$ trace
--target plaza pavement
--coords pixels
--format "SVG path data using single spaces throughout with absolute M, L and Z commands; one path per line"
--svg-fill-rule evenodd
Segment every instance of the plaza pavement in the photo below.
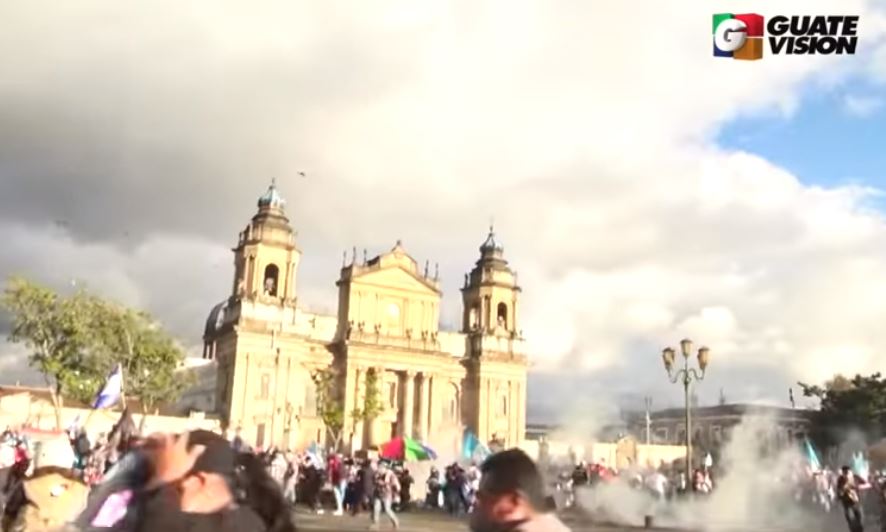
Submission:
M 307 530 L 317 532 L 336 532 L 365 531 L 370 528 L 369 513 L 362 513 L 355 517 L 349 515 L 335 516 L 329 513 L 318 515 L 300 510 L 295 513 L 296 529 L 302 531 Z M 417 510 L 398 514 L 400 530 L 404 532 L 465 532 L 469 530 L 466 517 L 453 518 L 442 512 L 433 512 Z M 649 530 L 661 532 L 676 530 L 671 528 L 653 528 L 608 526 L 599 524 L 592 524 L 573 516 L 561 516 L 564 522 L 574 532 L 592 531 L 599 532 L 611 532 Z M 382 516 L 379 530 L 385 531 L 394 529 L 388 519 Z M 757 528 L 754 532 L 776 532 Z M 727 532 L 743 532 L 737 530 Z
M 328 513 L 320 515 L 300 510 L 295 513 L 296 528 L 301 531 L 334 532 L 367 531 L 370 527 L 369 513 L 362 513 L 355 517 L 349 515 L 335 516 Z M 400 530 L 404 532 L 468 532 L 467 517 L 453 518 L 442 512 L 416 510 L 399 514 Z M 597 532 L 619 532 L 648 530 L 660 532 L 693 532 L 686 529 L 629 527 L 594 524 L 574 515 L 560 516 L 564 523 L 574 532 L 592 531 Z M 746 528 L 719 527 L 711 529 L 720 532 L 792 532 L 782 528 Z M 382 516 L 379 530 L 385 531 L 394 530 L 389 520 Z M 844 528 L 827 525 L 821 531 L 834 532 L 841 532 Z M 814 532 L 806 527 L 806 532 Z

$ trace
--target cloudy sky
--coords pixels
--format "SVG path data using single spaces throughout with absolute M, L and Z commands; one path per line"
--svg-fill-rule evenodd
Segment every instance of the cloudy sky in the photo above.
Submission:
M 491 217 L 524 289 L 523 324 L 536 356 L 532 403 L 552 406 L 575 399 L 654 395 L 659 405 L 677 403 L 681 394 L 666 383 L 658 352 L 686 335 L 713 348 L 712 368 L 699 393 L 703 402 L 727 399 L 786 401 L 787 387 L 798 379 L 818 381 L 836 373 L 886 369 L 886 213 L 882 193 L 886 180 L 886 3 L 860 0 L 779 2 L 721 1 L 716 10 L 773 14 L 859 14 L 860 52 L 852 57 L 777 56 L 750 63 L 711 57 L 711 2 L 568 1 L 336 2 L 78 2 L 76 6 L 34 0 L 0 5 L 0 243 L 0 276 L 19 273 L 62 288 L 78 280 L 111 297 L 154 312 L 186 345 L 198 345 L 206 313 L 231 287 L 231 248 L 273 175 L 277 178 L 304 253 L 300 274 L 300 299 L 310 308 L 332 312 L 342 251 L 355 246 L 376 255 L 401 240 L 418 261 L 439 262 L 446 292 L 444 322 L 455 326 L 460 312 L 457 288 L 476 258 Z M 6 381 L 25 378 L 21 350 L 6 344 L 0 362 Z

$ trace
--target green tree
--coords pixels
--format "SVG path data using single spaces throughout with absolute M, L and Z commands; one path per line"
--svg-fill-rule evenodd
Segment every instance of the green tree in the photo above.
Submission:
M 371 422 L 380 414 L 384 411 L 384 405 L 381 398 L 379 379 L 377 372 L 373 370 L 366 373 L 366 378 L 364 392 L 364 399 L 362 408 L 355 408 L 351 414 L 352 418 L 356 421 Z
M 340 393 L 340 376 L 334 368 L 325 368 L 312 373 L 311 377 L 316 386 L 317 408 L 318 415 L 323 421 L 335 449 L 339 449 L 343 440 L 346 421 L 346 413 L 343 399 Z M 353 409 L 350 413 L 350 418 L 355 422 L 370 422 L 383 411 L 384 406 L 381 400 L 378 376 L 375 372 L 369 372 L 366 376 L 364 392 L 364 401 L 362 407 Z
M 156 410 L 160 404 L 176 402 L 186 388 L 193 384 L 193 374 L 181 368 L 186 354 L 166 332 L 146 312 L 138 312 L 110 302 L 103 302 L 93 315 L 97 318 L 93 330 L 97 350 L 101 350 L 103 356 L 99 358 L 104 361 L 108 372 L 116 364 L 120 363 L 123 373 L 124 391 L 127 397 L 137 399 L 141 405 L 143 415 Z
M 30 351 L 28 359 L 30 366 L 39 371 L 43 376 L 54 408 L 57 428 L 61 429 L 61 411 L 65 396 L 84 397 L 87 392 L 93 393 L 103 377 L 100 361 L 90 342 L 90 331 L 93 321 L 92 316 L 97 304 L 96 299 L 82 290 L 68 297 L 64 297 L 49 288 L 21 278 L 11 278 L 4 291 L 0 304 L 11 316 L 11 328 L 8 341 L 22 344 Z
M 317 413 L 323 422 L 336 450 L 340 449 L 345 421 L 345 415 L 343 403 L 338 392 L 338 374 L 332 367 L 314 371 L 311 376 L 315 384 L 317 404 Z
M 112 368 L 119 363 L 123 371 L 124 393 L 139 400 L 145 413 L 156 408 L 162 402 L 174 402 L 193 381 L 191 373 L 180 370 L 185 354 L 148 314 L 134 311 L 92 295 L 82 288 L 72 295 L 66 297 L 44 286 L 19 278 L 11 278 L 0 303 L 12 315 L 12 329 L 9 336 L 10 341 L 22 343 L 30 350 L 29 364 L 43 374 L 54 406 L 57 426 L 61 429 L 61 409 L 66 398 L 89 404 L 99 391 Z
M 823 447 L 838 445 L 848 431 L 856 430 L 864 434 L 869 442 L 876 441 L 886 436 L 886 381 L 879 372 L 869 376 L 856 375 L 851 380 L 839 375 L 821 386 L 798 383 L 806 396 L 820 399 L 820 406 L 813 416 L 812 438 Z

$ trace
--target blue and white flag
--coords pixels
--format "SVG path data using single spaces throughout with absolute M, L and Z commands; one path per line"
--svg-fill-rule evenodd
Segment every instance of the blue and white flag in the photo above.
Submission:
M 809 465 L 813 471 L 821 471 L 822 468 L 820 460 L 810 440 L 806 438 L 804 443 L 806 456 Z
M 123 388 L 123 379 L 121 365 L 117 364 L 114 369 L 109 375 L 104 386 L 96 398 L 93 404 L 93 409 L 100 409 L 109 407 L 114 405 L 121 399 Z
M 852 460 L 852 469 L 855 474 L 865 479 L 869 478 L 870 465 L 861 452 L 853 453 Z
M 471 430 L 466 430 L 463 435 L 462 448 L 462 457 L 466 460 L 477 460 L 482 461 L 486 459 L 491 453 L 487 447 L 481 443 L 478 437 Z

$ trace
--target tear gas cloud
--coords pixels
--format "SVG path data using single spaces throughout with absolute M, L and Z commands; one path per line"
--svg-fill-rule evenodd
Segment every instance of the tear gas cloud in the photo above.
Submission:
M 628 483 L 631 476 L 625 472 L 614 482 L 587 489 L 581 488 L 576 495 L 577 503 L 594 515 L 597 520 L 625 525 L 642 526 L 646 515 L 653 515 L 657 526 L 689 528 L 695 530 L 716 530 L 740 527 L 786 527 L 811 526 L 820 520 L 820 515 L 797 505 L 794 499 L 793 479 L 803 459 L 798 449 L 792 446 L 778 451 L 769 450 L 763 445 L 764 435 L 774 433 L 776 426 L 772 418 L 748 415 L 733 429 L 730 439 L 723 447 L 719 464 L 715 464 L 714 483 L 716 488 L 710 495 L 698 497 L 694 500 L 678 500 L 660 504 L 644 491 L 631 488 Z

